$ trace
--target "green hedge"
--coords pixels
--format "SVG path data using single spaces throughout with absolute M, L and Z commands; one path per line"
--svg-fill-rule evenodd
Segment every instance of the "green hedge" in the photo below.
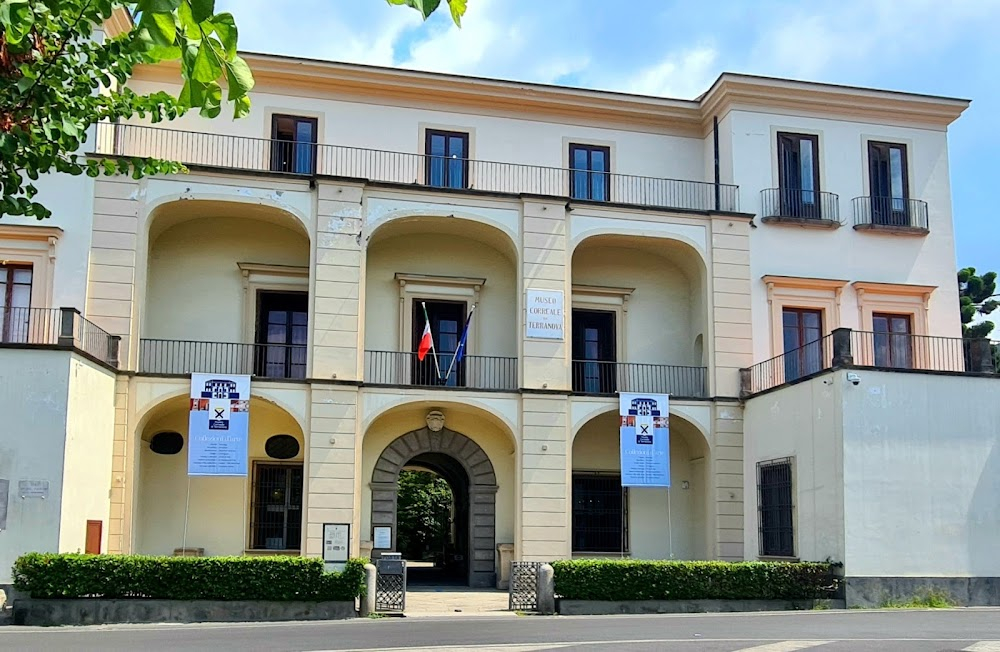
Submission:
M 30 553 L 18 558 L 13 567 L 14 586 L 36 598 L 141 598 L 175 600 L 352 601 L 364 591 L 364 560 L 350 560 L 342 573 L 325 573 L 322 559 L 278 556 L 270 557 L 169 557 Z
M 837 593 L 838 581 L 833 575 L 835 564 L 826 563 L 681 561 L 596 560 L 575 560 L 553 562 L 556 595 L 566 599 L 618 601 L 645 600 L 685 600 L 708 599 L 743 600 L 755 599 L 776 600 L 831 598 Z

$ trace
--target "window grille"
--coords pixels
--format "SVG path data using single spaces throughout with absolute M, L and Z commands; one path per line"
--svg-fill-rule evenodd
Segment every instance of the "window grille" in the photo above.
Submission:
M 627 490 L 622 488 L 620 474 L 573 474 L 573 552 L 610 553 L 628 551 L 627 510 L 628 501 Z
M 303 480 L 303 467 L 299 465 L 286 465 L 256 464 L 254 470 L 254 479 L 252 496 L 250 532 L 251 531 L 251 548 L 261 550 L 299 550 L 301 545 Z
M 794 541 L 792 483 L 792 458 L 777 459 L 757 463 L 759 523 L 759 552 L 761 556 L 794 557 Z

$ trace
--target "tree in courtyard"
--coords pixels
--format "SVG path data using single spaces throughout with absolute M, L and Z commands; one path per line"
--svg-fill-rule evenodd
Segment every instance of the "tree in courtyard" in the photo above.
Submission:
M 250 69 L 237 52 L 237 27 L 231 13 L 214 13 L 215 0 L 0 0 L 0 182 L 3 192 L 0 202 L 0 215 L 25 215 L 43 219 L 52 213 L 34 198 L 38 192 L 33 182 L 48 171 L 95 176 L 131 173 L 136 179 L 148 174 L 183 172 L 181 164 L 157 159 L 97 159 L 79 155 L 88 128 L 95 123 L 139 117 L 158 122 L 176 118 L 194 107 L 209 119 L 222 113 L 223 87 L 235 118 L 246 116 L 250 108 L 248 93 L 255 84 Z M 141 94 L 125 86 L 136 65 L 178 60 L 184 87 L 176 98 L 163 91 Z M 130 29 L 112 38 L 94 39 L 94 34 L 116 10 L 126 9 L 134 20 Z
M 393 5 L 406 5 L 420 12 L 422 16 L 425 20 L 442 5 L 442 0 L 386 0 Z M 446 0 L 452 18 L 456 25 L 461 26 L 461 17 L 465 14 L 468 0 Z
M 425 559 L 431 554 L 442 551 L 449 538 L 451 507 L 454 499 L 449 484 L 441 477 L 430 472 L 405 470 L 400 473 L 397 506 L 397 548 L 408 559 Z
M 992 322 L 986 321 L 976 324 L 971 324 L 977 315 L 986 316 L 992 313 L 1000 304 L 995 298 L 999 296 L 996 290 L 997 272 L 987 272 L 978 276 L 974 267 L 962 268 L 958 273 L 961 319 L 964 337 L 971 338 L 987 338 L 995 326 Z

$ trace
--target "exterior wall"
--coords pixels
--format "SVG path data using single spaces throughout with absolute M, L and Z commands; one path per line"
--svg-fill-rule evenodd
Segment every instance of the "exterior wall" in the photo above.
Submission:
M 167 431 L 187 433 L 189 415 L 187 399 L 174 399 L 167 410 L 149 420 L 142 432 L 139 457 L 139 499 L 136 512 L 136 543 L 133 552 L 142 554 L 169 555 L 186 543 L 186 547 L 204 548 L 206 555 L 241 555 L 249 546 L 245 537 L 247 518 L 252 497 L 253 467 L 254 462 L 276 463 L 290 462 L 304 463 L 305 443 L 301 428 L 291 415 L 273 404 L 255 397 L 251 400 L 249 457 L 251 474 L 244 478 L 220 477 L 187 477 L 187 436 L 184 449 L 177 455 L 159 455 L 149 450 L 149 440 L 157 433 Z M 270 460 L 264 451 L 265 440 L 276 434 L 290 434 L 301 444 L 299 456 L 289 460 Z M 185 509 L 189 512 L 185 529 Z
M 146 318 L 142 328 L 142 338 L 230 342 L 253 342 L 253 317 L 257 298 L 245 292 L 243 276 L 236 263 L 252 263 L 309 268 L 309 243 L 305 236 L 290 229 L 256 220 L 220 215 L 182 222 L 165 231 L 151 243 L 147 289 L 144 296 Z M 300 287 L 288 286 L 289 290 L 309 291 L 305 276 Z M 205 321 L 210 315 L 210 326 Z
M 68 391 L 70 386 L 70 353 L 60 351 L 15 350 L 0 349 L 0 411 L 3 415 L 3 427 L 0 431 L 0 477 L 10 482 L 7 504 L 7 526 L 0 533 L 0 583 L 9 583 L 11 566 L 19 555 L 31 551 L 58 552 L 60 548 L 60 535 Z M 21 498 L 18 492 L 18 482 L 31 480 L 48 482 L 48 498 Z
M 1000 527 L 1000 435 L 996 426 L 999 422 L 998 379 L 866 371 L 860 371 L 860 385 L 848 384 L 843 373 L 830 374 L 843 396 L 845 573 L 849 576 L 947 576 L 1000 577 Z
M 86 548 L 86 527 L 89 520 L 102 522 L 101 552 L 108 552 L 110 501 L 111 490 L 120 492 L 124 489 L 120 485 L 112 488 L 113 435 L 115 416 L 115 399 L 116 377 L 114 373 L 74 354 L 70 360 L 68 396 L 66 411 L 62 502 L 59 535 L 59 550 L 65 552 L 84 552 Z
M 745 512 L 746 559 L 757 559 L 759 551 L 759 512 L 756 463 L 788 457 L 793 458 L 793 525 L 796 557 L 806 561 L 844 560 L 845 464 L 845 418 L 841 384 L 843 371 L 818 377 L 750 399 L 745 407 Z M 893 533 L 895 541 L 901 540 Z
M 782 353 L 772 350 L 766 288 L 760 277 L 769 275 L 935 286 L 928 305 L 928 335 L 955 337 L 961 336 L 954 277 L 956 268 L 946 134 L 945 130 L 908 128 L 840 120 L 805 117 L 741 110 L 730 113 L 726 134 L 733 142 L 734 183 L 740 184 L 740 204 L 745 211 L 759 211 L 761 206 L 760 190 L 778 187 L 776 131 L 819 134 L 820 189 L 838 194 L 842 228 L 827 230 L 777 224 L 761 224 L 753 233 L 751 276 L 753 295 L 754 360 L 760 361 Z M 898 142 L 907 144 L 910 197 L 928 202 L 930 234 L 925 236 L 898 236 L 855 231 L 852 198 L 869 195 L 867 140 Z M 849 285 L 842 294 L 839 321 L 841 326 L 870 331 L 870 325 L 862 324 L 855 291 Z
M 388 106 L 385 99 L 360 98 L 356 101 L 332 100 L 321 91 L 293 91 L 259 82 L 255 91 L 251 93 L 252 111 L 246 119 L 225 123 L 224 134 L 259 139 L 271 139 L 271 115 L 278 113 L 318 118 L 319 142 L 343 147 L 423 154 L 423 128 L 470 132 L 471 159 L 566 169 L 569 142 L 611 146 L 613 168 L 616 173 L 674 179 L 712 180 L 703 176 L 705 155 L 701 135 L 671 136 L 641 127 L 610 129 L 566 124 L 559 120 L 493 117 L 464 110 L 431 110 L 418 106 Z M 212 133 L 220 132 L 218 122 L 207 121 L 192 113 L 172 122 L 170 129 Z M 181 87 L 158 82 L 132 80 L 129 85 L 137 92 L 160 90 L 177 93 Z M 253 161 L 258 165 L 267 166 L 266 156 L 262 153 Z M 354 151 L 360 173 L 362 152 Z M 345 90 L 339 96 L 348 97 L 350 92 Z M 256 156 L 251 147 L 250 158 Z

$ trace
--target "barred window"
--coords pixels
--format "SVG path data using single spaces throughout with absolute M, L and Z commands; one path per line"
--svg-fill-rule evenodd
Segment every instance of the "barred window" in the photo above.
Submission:
M 276 550 L 299 550 L 301 545 L 303 482 L 303 466 L 287 464 L 255 464 L 250 525 L 253 549 Z
M 759 552 L 761 556 L 794 557 L 794 541 L 792 483 L 792 457 L 782 459 L 759 462 L 757 466 L 759 521 Z
M 572 519 L 573 542 L 572 551 L 577 552 L 602 553 L 628 551 L 627 510 L 628 501 L 627 490 L 622 489 L 620 474 L 574 474 L 572 489 L 573 510 Z

